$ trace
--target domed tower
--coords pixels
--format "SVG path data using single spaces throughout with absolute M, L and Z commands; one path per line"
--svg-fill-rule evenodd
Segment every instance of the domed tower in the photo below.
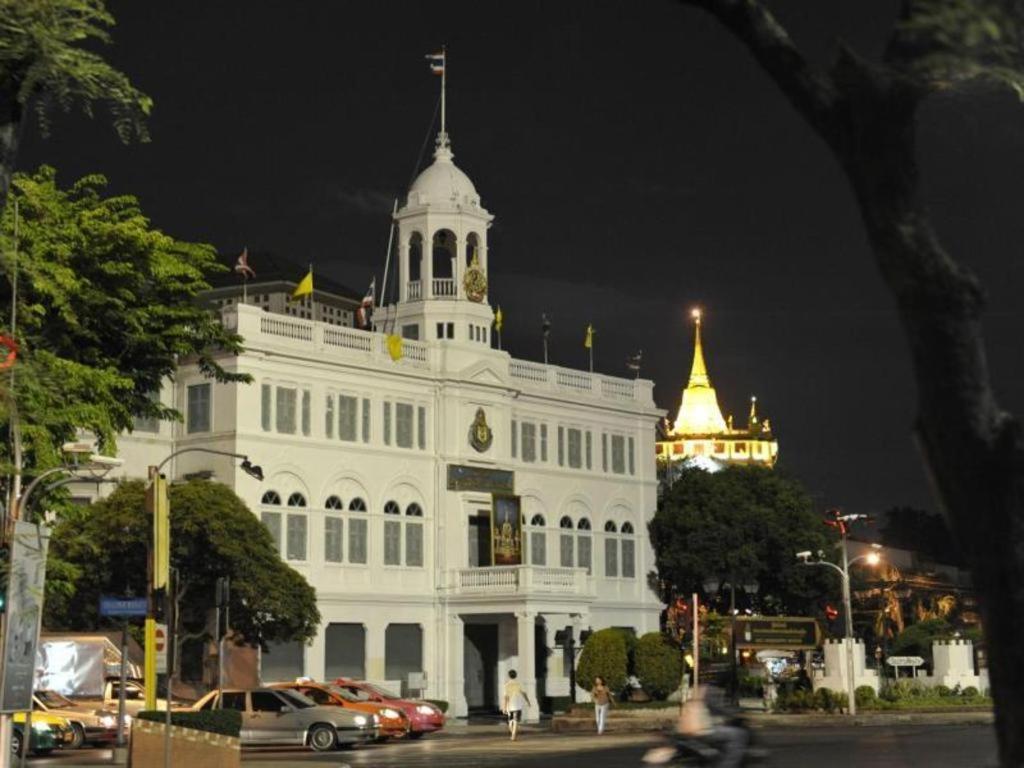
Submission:
M 482 207 L 479 194 L 470 178 L 455 165 L 447 133 L 442 130 L 438 137 L 433 163 L 418 175 L 410 188 L 405 203 L 395 214 L 398 238 L 398 300 L 394 315 L 385 312 L 385 317 L 396 317 L 395 332 L 407 338 L 490 345 L 491 326 L 494 316 L 488 301 L 488 260 L 487 231 L 494 217 Z

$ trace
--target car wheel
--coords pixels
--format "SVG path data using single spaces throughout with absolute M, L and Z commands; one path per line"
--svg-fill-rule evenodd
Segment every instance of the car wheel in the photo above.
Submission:
M 308 740 L 308 744 L 313 750 L 321 752 L 335 749 L 337 742 L 336 733 L 333 727 L 323 724 L 319 724 L 312 727 L 309 733 Z
M 410 731 L 407 738 L 414 740 L 422 738 L 425 734 L 425 731 Z
M 83 726 L 79 723 L 72 723 L 72 737 L 70 741 L 67 745 L 67 749 L 78 749 L 83 747 L 85 743 L 85 731 Z

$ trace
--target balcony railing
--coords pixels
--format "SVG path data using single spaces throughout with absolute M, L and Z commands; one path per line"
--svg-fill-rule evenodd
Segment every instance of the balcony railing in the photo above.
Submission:
M 418 280 L 407 282 L 407 294 L 408 300 L 418 300 L 422 299 L 422 282 Z
M 453 298 L 457 296 L 456 281 L 452 278 L 432 278 L 432 296 L 436 298 Z
M 591 581 L 585 569 L 522 565 L 459 569 L 451 573 L 452 592 L 457 595 L 500 596 L 538 594 L 553 594 L 582 597 L 593 596 Z

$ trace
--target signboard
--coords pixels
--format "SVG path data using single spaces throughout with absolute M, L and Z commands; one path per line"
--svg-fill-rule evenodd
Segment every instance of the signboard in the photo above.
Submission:
M 887 659 L 886 663 L 894 667 L 900 667 L 904 666 L 909 667 L 915 667 L 923 665 L 925 661 L 922 657 L 910 656 L 894 656 Z
M 522 565 L 522 541 L 523 535 L 520 497 L 511 495 L 499 495 L 495 494 L 492 501 L 491 520 L 492 550 L 492 565 Z
M 447 469 L 447 489 L 451 491 L 477 491 L 487 493 L 510 494 L 514 493 L 514 472 L 506 470 L 499 470 L 463 465 L 448 464 Z
M 148 601 L 146 597 L 134 598 L 127 598 L 112 596 L 100 596 L 100 615 L 107 617 L 125 618 L 138 617 L 146 617 L 148 609 Z
M 167 648 L 169 643 L 168 638 L 168 629 L 166 624 L 155 624 L 155 641 L 154 646 L 155 650 L 156 674 L 167 674 Z
M 759 617 L 755 618 L 737 617 L 735 621 L 735 644 L 738 649 L 782 649 L 789 650 L 812 649 L 819 647 L 819 628 L 816 620 L 812 618 L 796 617 Z
M 37 645 L 43 606 L 46 561 L 50 530 L 45 526 L 19 520 L 14 523 L 10 551 L 10 567 L 7 596 L 6 624 L 3 641 L 2 655 L 3 667 L 0 689 L 0 713 L 31 710 Z

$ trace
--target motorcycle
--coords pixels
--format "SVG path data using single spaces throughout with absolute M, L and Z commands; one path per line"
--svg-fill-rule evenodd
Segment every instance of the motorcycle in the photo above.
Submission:
M 712 767 L 718 765 L 726 746 L 726 740 L 712 732 L 706 735 L 694 736 L 675 734 L 671 736 L 671 744 L 650 749 L 643 757 L 643 762 L 648 765 L 691 766 L 707 766 Z M 740 717 L 728 720 L 728 725 L 740 728 L 747 734 L 741 766 L 762 766 L 768 753 L 753 745 L 752 733 Z

